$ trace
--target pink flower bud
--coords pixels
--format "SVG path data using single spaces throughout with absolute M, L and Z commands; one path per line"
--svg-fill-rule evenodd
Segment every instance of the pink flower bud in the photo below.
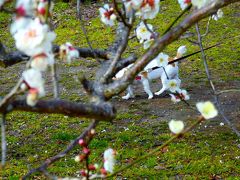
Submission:
M 26 15 L 26 11 L 24 7 L 23 6 L 22 4 L 21 6 L 17 7 L 16 10 L 16 14 L 20 16 L 25 16 Z
M 85 154 L 81 154 L 80 156 L 79 154 L 80 160 L 81 163 L 86 157 L 86 155 Z
M 107 171 L 103 168 L 102 167 L 100 171 L 102 175 L 106 176 L 107 175 Z
M 88 169 L 94 171 L 92 170 L 96 170 L 96 167 L 92 164 L 88 166 Z
M 80 172 L 82 176 L 86 177 L 87 175 L 86 171 L 85 170 L 81 170 Z
M 80 139 L 78 143 L 79 143 L 80 146 L 85 147 L 86 145 L 85 141 L 82 139 Z
M 89 149 L 85 147 L 83 149 L 83 153 L 87 155 L 91 154 L 90 153 L 90 149 Z
M 38 8 L 38 13 L 42 15 L 45 15 L 46 11 L 46 9 L 44 8 L 40 8 L 39 10 Z

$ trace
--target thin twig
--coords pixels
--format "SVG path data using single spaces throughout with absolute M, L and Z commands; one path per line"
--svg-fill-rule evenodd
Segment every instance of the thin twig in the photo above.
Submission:
M 174 19 L 171 23 L 163 33 L 162 35 L 165 35 L 173 26 L 185 13 L 191 9 L 192 5 L 191 3 L 190 5 L 189 5 L 180 13 L 178 17 Z
M 3 169 L 5 165 L 6 161 L 7 148 L 6 133 L 5 125 L 6 119 L 6 114 L 4 113 L 2 114 L 1 127 L 1 145 L 2 151 L 1 166 L 2 166 L 1 169 Z
M 154 154 L 162 152 L 160 150 L 167 146 L 168 145 L 172 142 L 179 137 L 181 137 L 185 134 L 190 131 L 196 126 L 201 123 L 204 119 L 205 118 L 201 117 L 189 127 L 187 128 L 181 133 L 174 136 L 167 141 L 165 143 L 151 151 L 145 155 L 141 157 L 129 164 L 123 167 L 116 171 L 112 174 L 106 177 L 108 178 L 112 177 L 125 170 L 131 167 L 139 162 L 143 160 L 145 160 L 149 157 L 154 155 Z
M 226 90 L 218 91 L 215 93 L 218 95 L 225 93 L 234 92 L 240 92 L 240 89 L 230 89 Z
M 217 105 L 218 110 L 220 114 L 224 120 L 232 130 L 238 137 L 240 137 L 240 133 L 239 132 L 234 126 L 231 122 L 225 115 L 222 109 L 219 99 L 217 95 L 216 89 L 212 81 L 211 75 L 210 74 L 206 57 L 202 43 L 202 39 L 199 28 L 198 23 L 196 23 L 196 31 L 197 31 L 199 47 L 200 47 L 203 61 L 207 78 L 210 84 L 212 90 L 212 94 Z
M 209 32 L 209 28 L 210 22 L 212 18 L 211 15 L 208 20 L 208 21 L 205 33 L 200 36 L 202 37 L 206 36 Z
M 90 131 L 96 127 L 98 123 L 98 121 L 94 120 L 82 133 L 82 134 L 75 139 L 68 145 L 66 149 L 55 156 L 52 157 L 48 159 L 41 165 L 38 168 L 32 169 L 22 178 L 23 180 L 26 179 L 34 173 L 39 172 L 45 171 L 49 165 L 50 165 L 56 161 L 66 156 L 66 154 L 72 150 L 77 144 L 78 146 L 78 141 L 81 139 L 83 139 L 88 135 Z
M 86 30 L 84 24 L 83 19 L 82 21 L 82 16 L 80 8 L 82 7 L 80 7 L 81 5 L 81 0 L 77 0 L 77 16 L 80 22 L 81 28 L 83 32 L 89 47 L 91 50 L 93 54 L 96 61 L 100 63 L 101 63 L 101 62 L 98 58 L 94 50 L 93 49 L 92 45 L 90 41 Z
M 53 86 L 54 98 L 57 99 L 59 98 L 59 87 L 57 74 L 56 70 L 57 71 L 56 63 L 54 62 L 55 63 L 51 65 L 51 69 L 52 79 Z
M 116 52 L 116 54 L 114 54 L 114 57 L 109 67 L 106 72 L 101 79 L 101 82 L 104 83 L 115 73 L 117 63 L 121 57 L 122 54 L 126 48 L 128 43 L 128 39 L 130 32 L 131 28 L 125 26 L 124 28 L 123 26 L 122 41 L 120 43 Z
M 125 26 L 131 27 L 131 26 L 128 22 L 127 23 L 125 18 L 119 9 L 117 4 L 116 0 L 113 0 L 113 6 L 121 20 Z
M 17 94 L 21 84 L 22 84 L 23 80 L 21 77 L 13 89 L 1 100 L 0 104 L 0 108 L 8 103 L 12 97 L 16 94 Z

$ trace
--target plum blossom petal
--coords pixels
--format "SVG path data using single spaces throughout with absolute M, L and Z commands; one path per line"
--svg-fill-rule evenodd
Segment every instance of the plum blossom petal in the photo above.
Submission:
M 199 9 L 209 4 L 215 0 L 191 0 L 193 6 L 197 7 Z
M 172 133 L 177 134 L 179 134 L 183 131 L 184 127 L 184 123 L 181 121 L 176 120 L 172 120 L 167 124 L 169 125 L 169 129 L 170 129 Z
M 200 102 L 196 104 L 196 106 L 198 110 L 205 119 L 210 119 L 216 117 L 218 114 L 218 112 L 213 103 L 209 101 L 205 101 L 207 102 Z
M 164 83 L 167 83 L 164 85 L 168 88 L 167 89 L 174 93 L 179 90 L 180 82 L 175 79 L 170 79 L 172 80 L 168 80 Z
M 160 9 L 160 5 L 159 2 L 161 1 L 157 0 L 143 0 L 143 2 L 139 10 L 139 11 L 135 14 L 139 16 L 143 19 L 152 19 L 156 17 Z
M 151 24 L 147 24 L 147 28 L 146 26 L 142 21 L 137 28 L 136 31 L 136 35 L 138 39 L 140 42 L 141 43 L 142 43 L 146 40 L 150 40 L 152 35 L 152 33 L 147 29 L 150 28 L 148 29 L 153 30 L 153 26 Z
M 109 8 L 111 7 L 107 4 L 105 4 L 104 7 L 99 8 L 100 15 L 101 17 L 101 21 L 105 24 L 111 26 L 113 26 L 116 19 L 116 14 L 115 16 L 113 8 Z
M 24 81 L 29 88 L 30 89 L 36 89 L 38 91 L 39 95 L 39 97 L 43 97 L 45 94 L 44 85 L 44 81 L 43 79 L 40 71 L 32 68 L 30 69 L 29 69 L 23 72 L 22 76 Z
M 40 71 L 44 71 L 46 70 L 48 65 L 50 65 L 54 64 L 54 55 L 51 53 L 42 53 L 34 56 L 32 61 L 31 63 L 31 67 L 35 69 L 38 69 Z
M 181 101 L 181 99 L 177 96 L 176 96 L 173 94 L 168 94 L 171 96 L 171 100 L 173 103 L 177 103 Z
M 110 148 L 106 150 L 105 149 L 104 156 L 104 169 L 109 172 L 112 173 L 113 173 L 115 163 L 115 159 L 116 151 Z
M 166 67 L 168 65 L 168 61 L 169 57 L 167 54 L 161 52 L 155 59 L 157 62 L 158 67 Z
M 37 17 L 34 21 L 33 19 L 26 28 L 18 30 L 14 35 L 14 38 L 16 42 L 16 47 L 21 51 L 30 56 L 35 56 L 33 55 L 39 54 L 43 52 L 52 48 L 51 42 L 54 40 L 56 36 L 55 33 L 51 32 L 49 32 L 49 29 L 47 25 L 43 25 Z

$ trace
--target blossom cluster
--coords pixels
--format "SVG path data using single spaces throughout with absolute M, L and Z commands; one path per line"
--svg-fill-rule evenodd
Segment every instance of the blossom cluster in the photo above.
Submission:
M 125 8 L 127 17 L 129 17 L 131 13 L 132 12 L 136 12 L 136 15 L 140 17 L 142 19 L 152 19 L 156 17 L 160 9 L 160 5 L 159 0 L 126 0 L 128 1 L 124 1 L 123 4 Z M 103 7 L 99 8 L 99 9 L 101 20 L 104 24 L 111 26 L 113 26 L 115 21 L 117 18 L 117 17 L 114 13 L 114 9 L 107 4 L 106 3 Z
M 160 0 L 127 0 L 122 2 L 125 10 L 126 16 L 126 17 L 130 17 L 131 14 L 135 13 L 135 15 L 139 17 L 143 20 L 148 19 L 153 19 L 156 17 L 160 10 Z M 109 4 L 105 4 L 103 7 L 99 8 L 99 9 L 101 20 L 104 24 L 111 26 L 113 26 L 117 17 L 114 13 L 114 9 Z M 178 0 L 178 2 L 182 10 L 186 8 L 191 4 L 198 9 L 199 9 L 206 6 L 212 2 L 217 0 Z
M 83 177 L 89 176 L 93 178 L 94 177 L 99 177 L 103 178 L 109 173 L 113 173 L 114 168 L 115 164 L 115 159 L 116 151 L 110 148 L 106 150 L 105 150 L 103 155 L 104 161 L 103 168 L 99 168 L 101 167 L 97 164 L 89 164 L 86 170 L 84 169 L 83 168 L 80 172 Z M 88 158 L 91 152 L 91 150 L 89 149 L 86 141 L 82 139 L 80 139 L 79 142 L 79 144 L 83 149 L 81 154 L 76 156 L 75 159 L 76 162 L 81 162 L 85 160 L 88 161 Z M 91 137 L 93 135 L 92 133 Z M 99 172 L 100 174 L 97 173 Z
M 20 86 L 24 90 L 28 90 L 27 101 L 27 105 L 34 106 L 37 102 L 38 98 L 45 96 L 44 85 L 44 81 L 42 77 L 41 72 L 46 71 L 47 67 L 54 64 L 54 56 L 52 52 L 52 43 L 56 37 L 55 33 L 51 31 L 49 27 L 45 22 L 47 18 L 51 4 L 49 4 L 47 0 L 17 0 L 16 5 L 16 14 L 13 19 L 13 22 L 11 26 L 10 31 L 15 40 L 16 48 L 30 57 L 30 68 L 23 72 L 22 76 L 23 80 L 23 84 Z
M 68 42 L 60 46 L 60 59 L 62 59 L 66 60 L 67 63 L 71 63 L 72 59 L 79 58 L 79 53 L 77 49 L 73 47 L 74 46 L 70 43 Z

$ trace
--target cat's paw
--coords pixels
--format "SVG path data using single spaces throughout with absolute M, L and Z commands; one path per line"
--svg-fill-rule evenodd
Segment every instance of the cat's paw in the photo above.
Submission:
M 158 95 L 162 94 L 160 93 L 162 92 L 156 92 L 153 94 Z
M 148 99 L 152 99 L 153 97 L 153 95 L 149 95 Z
M 123 96 L 122 99 L 127 100 L 131 97 L 127 95 L 125 96 Z

